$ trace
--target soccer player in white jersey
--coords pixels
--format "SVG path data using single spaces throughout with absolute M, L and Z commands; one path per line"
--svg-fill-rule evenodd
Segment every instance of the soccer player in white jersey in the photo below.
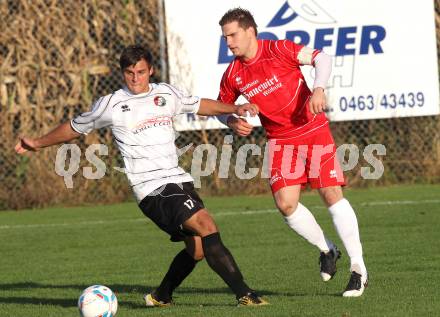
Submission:
M 90 112 L 82 113 L 71 121 L 63 123 L 49 133 L 37 138 L 22 137 L 15 147 L 16 152 L 20 154 L 69 141 L 82 135 L 103 127 L 110 127 L 124 161 L 127 176 L 141 210 L 148 217 L 161 229 L 171 235 L 171 241 L 185 241 L 185 248 L 175 256 L 164 279 L 158 288 L 143 297 L 147 306 L 167 306 L 171 304 L 173 291 L 192 271 L 198 261 L 205 258 L 209 266 L 219 275 L 235 294 L 240 306 L 252 306 L 268 304 L 247 285 L 232 255 L 222 242 L 216 225 L 194 189 L 192 176 L 178 166 L 178 155 L 174 144 L 175 134 L 172 124 L 172 116 L 184 113 L 196 113 L 202 115 L 216 115 L 228 113 L 244 115 L 248 112 L 252 115 L 258 114 L 258 107 L 252 103 L 238 106 L 184 94 L 173 86 L 163 83 L 150 83 L 150 77 L 153 73 L 152 58 L 148 50 L 140 45 L 133 45 L 125 48 L 120 57 L 120 65 L 126 87 L 98 99 Z

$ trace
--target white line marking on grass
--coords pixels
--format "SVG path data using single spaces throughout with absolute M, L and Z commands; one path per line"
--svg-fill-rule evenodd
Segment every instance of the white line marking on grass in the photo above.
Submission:
M 361 203 L 358 205 L 364 206 L 368 206 L 387 205 L 409 205 L 423 203 L 429 204 L 432 203 L 440 203 L 440 200 L 434 199 L 432 200 L 420 200 L 414 201 L 410 200 L 394 201 L 381 201 L 371 202 Z
M 221 216 L 242 215 L 263 214 L 270 213 L 274 213 L 278 212 L 278 209 L 258 209 L 254 210 L 249 210 L 232 212 L 223 212 L 213 213 L 214 217 Z
M 69 227 L 87 225 L 100 225 L 116 223 L 125 223 L 146 221 L 146 218 L 140 218 L 111 220 L 88 221 L 69 223 L 59 223 L 37 224 L 9 225 L 0 225 L 0 230 L 15 229 L 44 228 L 53 227 Z M 407 205 L 440 203 L 440 200 L 433 199 L 429 200 L 422 200 L 414 201 L 410 200 L 394 201 L 384 201 L 368 202 L 353 204 L 355 206 L 361 206 L 365 207 L 372 206 L 395 205 Z M 277 213 L 278 209 L 251 209 L 253 210 L 219 212 L 217 213 L 213 213 L 214 217 L 245 215 Z M 321 205 L 314 205 L 309 208 L 313 210 L 320 209 L 327 209 Z
M 37 224 L 15 225 L 4 225 L 0 226 L 0 230 L 5 229 L 13 229 L 30 228 L 34 228 L 57 227 L 64 227 L 87 225 L 97 225 L 114 223 L 129 222 L 134 222 L 145 221 L 145 218 L 137 218 L 133 219 L 112 220 L 104 221 L 106 220 L 91 221 L 87 221 L 72 223 L 59 223 Z

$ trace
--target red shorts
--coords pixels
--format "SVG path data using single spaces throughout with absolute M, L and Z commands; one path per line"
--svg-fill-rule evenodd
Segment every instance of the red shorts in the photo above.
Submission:
M 303 186 L 309 183 L 312 188 L 320 188 L 341 185 L 345 185 L 344 177 L 336 155 L 336 147 L 328 125 L 315 132 L 309 136 L 281 140 L 277 139 L 269 140 L 269 153 L 270 185 L 273 193 L 284 187 L 301 184 Z

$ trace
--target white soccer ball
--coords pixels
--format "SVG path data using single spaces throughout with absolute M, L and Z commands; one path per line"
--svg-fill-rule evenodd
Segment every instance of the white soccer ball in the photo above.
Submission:
M 82 293 L 78 300 L 78 306 L 81 316 L 86 317 L 111 317 L 115 316 L 117 311 L 118 305 L 117 299 L 115 295 L 110 288 L 102 285 L 94 285 L 85 289 Z

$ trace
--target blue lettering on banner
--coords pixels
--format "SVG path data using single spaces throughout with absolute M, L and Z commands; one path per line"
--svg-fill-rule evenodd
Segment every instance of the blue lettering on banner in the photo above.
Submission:
M 334 56 L 377 54 L 383 54 L 382 42 L 386 39 L 386 29 L 380 25 L 365 25 L 363 26 L 347 26 L 336 28 L 324 28 L 316 29 L 314 33 L 310 33 L 304 30 L 286 30 L 284 38 L 303 45 L 311 46 L 316 49 L 323 49 L 327 47 L 335 47 Z M 299 16 L 295 11 L 288 12 L 290 8 L 287 0 L 268 24 L 267 27 L 278 27 L 289 23 Z M 235 58 L 229 51 L 225 40 L 221 36 L 220 40 L 218 60 L 218 64 L 229 63 Z M 258 39 L 264 39 L 277 40 L 280 38 L 274 33 L 266 30 L 258 35 Z M 311 44 L 311 38 L 315 40 Z
M 355 42 L 355 38 L 353 37 L 349 37 L 350 34 L 355 34 L 357 29 L 357 27 L 344 27 L 339 29 L 338 34 L 338 39 L 336 51 L 336 56 L 350 55 L 354 55 L 355 54 L 355 50 L 356 49 L 352 48 L 351 49 L 347 48 L 347 45 L 356 43 Z
M 368 25 L 362 27 L 359 48 L 356 48 L 356 36 L 358 29 L 356 26 L 336 28 L 330 28 L 318 29 L 315 31 L 314 44 L 313 48 L 320 49 L 331 46 L 335 40 L 335 31 L 336 33 L 336 51 L 335 56 L 353 55 L 358 54 L 363 55 L 372 53 L 376 54 L 380 54 L 384 52 L 381 43 L 386 38 L 386 32 L 385 28 L 379 25 Z M 308 46 L 310 42 L 310 34 L 302 30 L 296 30 L 294 31 L 286 31 L 285 39 L 291 40 L 299 44 Z M 235 58 L 229 51 L 225 40 L 221 36 L 220 41 L 220 46 L 218 60 L 218 64 L 229 63 Z M 259 33 L 258 39 L 265 39 L 278 40 L 277 35 L 268 31 Z
M 371 25 L 369 26 L 365 26 L 363 27 L 361 36 L 363 40 L 361 43 L 360 50 L 360 54 L 368 54 L 369 52 L 369 46 L 373 47 L 373 51 L 376 53 L 383 53 L 383 50 L 379 43 L 381 42 L 385 39 L 386 33 L 385 29 L 383 27 L 376 25 Z M 370 37 L 374 34 L 376 34 L 376 37 Z
M 310 39 L 310 38 L 309 34 L 305 31 L 301 31 L 297 30 L 299 31 L 288 31 L 286 32 L 286 36 L 285 38 L 292 41 L 296 43 L 309 43 Z
M 294 12 L 293 13 L 293 14 L 288 17 L 284 17 L 285 13 L 289 9 L 289 5 L 287 1 L 284 4 L 269 23 L 266 27 L 274 27 L 284 25 L 290 22 L 298 16 L 298 14 Z
M 352 96 L 342 96 L 339 100 L 339 109 L 341 112 L 354 111 L 375 111 L 380 110 L 393 111 L 397 108 L 406 108 L 423 107 L 425 104 L 425 94 L 420 91 L 415 92 L 387 93 L 375 95 L 370 94 L 366 95 Z
M 329 35 L 333 35 L 334 31 L 335 30 L 331 28 L 328 28 L 324 29 L 320 29 L 316 30 L 315 35 L 315 43 L 314 47 L 317 49 L 318 49 L 322 50 L 324 47 L 331 46 L 332 42 L 332 40 L 326 39 L 326 36 Z M 307 43 L 308 44 L 303 44 L 305 45 L 309 44 Z

